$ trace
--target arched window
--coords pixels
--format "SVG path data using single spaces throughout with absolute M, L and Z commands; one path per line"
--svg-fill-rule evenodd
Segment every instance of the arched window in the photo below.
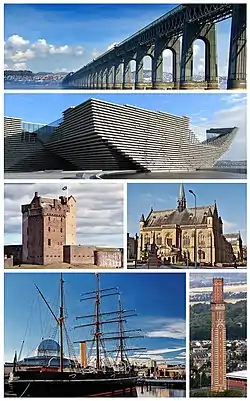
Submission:
M 199 232 L 198 237 L 198 245 L 202 247 L 203 246 L 205 246 L 205 237 L 203 233 L 201 232 Z
M 160 234 L 158 234 L 156 238 L 156 245 L 162 245 L 162 238 Z
M 199 249 L 198 252 L 199 261 L 200 260 L 204 260 L 205 258 L 205 252 L 203 250 Z
M 184 233 L 183 238 L 183 247 L 189 247 L 190 245 L 190 238 L 187 233 Z

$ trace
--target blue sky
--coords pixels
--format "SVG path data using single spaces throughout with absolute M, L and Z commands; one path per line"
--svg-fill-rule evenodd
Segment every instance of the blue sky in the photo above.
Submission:
M 184 187 L 186 195 L 187 207 L 194 207 L 194 197 L 189 193 L 189 189 L 193 190 L 197 197 L 197 206 L 204 206 L 213 204 L 215 199 L 216 201 L 219 215 L 221 216 L 224 224 L 224 233 L 233 233 L 241 231 L 244 243 L 246 244 L 246 184 L 239 183 L 235 184 L 222 183 L 212 184 L 184 183 Z M 139 221 L 142 213 L 146 216 L 148 215 L 152 206 L 154 210 L 158 210 L 175 209 L 177 205 L 177 200 L 179 193 L 180 184 L 169 184 L 163 183 L 159 184 L 151 183 L 145 184 L 143 183 L 131 184 L 129 182 L 127 191 L 128 207 L 128 232 L 132 235 L 139 232 Z
M 5 115 L 10 116 L 19 117 L 26 121 L 40 123 L 50 123 L 62 117 L 62 112 L 71 106 L 77 105 L 92 97 L 116 103 L 125 104 L 129 104 L 144 108 L 163 111 L 179 115 L 185 115 L 191 117 L 191 125 L 209 128 L 214 127 L 236 126 L 240 128 L 229 150 L 223 157 L 225 159 L 229 158 L 233 160 L 246 159 L 246 95 L 237 93 L 214 94 L 208 93 L 202 94 L 167 94 L 145 94 L 71 94 L 67 93 L 61 94 L 5 94 Z M 205 129 L 201 129 L 202 135 Z
M 185 291 L 185 274 L 175 273 L 100 273 L 101 288 L 119 287 L 123 304 L 126 309 L 136 309 L 138 316 L 128 320 L 127 329 L 141 328 L 144 332 L 146 338 L 130 340 L 128 344 L 133 347 L 146 347 L 148 351 L 140 351 L 140 356 L 152 357 L 158 360 L 177 361 L 185 364 L 184 354 L 185 350 L 185 313 L 186 309 L 185 302 L 186 298 Z M 27 329 L 24 347 L 23 357 L 33 354 L 42 337 L 46 337 L 52 334 L 55 325 L 49 311 L 37 292 L 34 283 L 40 288 L 53 310 L 58 311 L 59 289 L 59 274 L 53 273 L 5 273 L 5 360 L 12 361 L 16 349 L 18 354 Z M 89 338 L 88 329 L 73 329 L 73 325 L 84 323 L 79 320 L 75 321 L 75 316 L 94 313 L 92 301 L 80 302 L 80 294 L 96 289 L 95 273 L 64 273 L 66 306 L 68 314 L 67 327 L 72 341 Z M 117 298 L 113 296 L 104 298 L 103 311 L 115 311 Z M 115 325 L 106 325 L 105 331 L 116 331 Z M 76 345 L 76 356 L 79 354 Z
M 6 4 L 5 9 L 5 27 L 4 31 L 5 45 L 5 68 L 23 69 L 28 68 L 35 72 L 42 71 L 71 71 L 76 70 L 102 53 L 115 43 L 119 43 L 129 36 L 169 11 L 177 5 L 172 4 L 168 5 L 162 4 L 29 4 Z M 217 24 L 217 37 L 219 73 L 224 76 L 227 72 L 230 24 L 230 19 Z M 204 70 L 204 45 L 200 40 L 195 42 L 195 63 L 194 68 L 196 72 Z M 169 65 L 170 61 L 166 61 L 164 70 L 169 72 Z

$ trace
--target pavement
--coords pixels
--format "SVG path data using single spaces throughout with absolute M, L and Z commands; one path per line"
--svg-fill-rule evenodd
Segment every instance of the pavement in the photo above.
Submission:
M 152 266 L 148 266 L 146 262 L 145 264 L 138 263 L 136 267 L 135 267 L 134 263 L 129 262 L 128 264 L 127 262 L 127 269 L 135 269 L 133 270 L 142 269 L 146 269 L 167 270 L 177 269 L 180 270 L 198 270 L 196 269 L 205 270 L 211 270 L 218 269 L 222 270 L 227 269 L 242 270 L 246 270 L 248 266 L 240 266 L 236 268 L 234 266 L 226 267 L 203 266 L 195 268 L 194 266 L 190 266 L 170 265 Z
M 56 269 L 89 269 L 87 270 L 94 269 L 108 269 L 105 267 L 94 265 L 85 265 L 81 264 L 73 265 L 66 263 L 53 263 L 55 264 L 41 265 L 35 265 L 27 264 L 15 265 L 12 267 L 5 267 L 5 269 L 12 270 L 20 270 L 39 269 Z M 116 268 L 112 268 L 112 269 L 117 270 Z
M 136 179 L 191 179 L 195 178 L 202 179 L 246 179 L 247 175 L 233 172 L 217 171 L 219 170 L 209 171 L 194 171 L 188 172 L 184 171 L 168 172 L 156 172 L 138 173 L 132 170 L 120 171 L 85 170 L 72 171 L 54 170 L 49 170 L 47 171 L 25 172 L 5 172 L 4 177 L 6 179 L 59 179 L 61 180 L 68 179 Z

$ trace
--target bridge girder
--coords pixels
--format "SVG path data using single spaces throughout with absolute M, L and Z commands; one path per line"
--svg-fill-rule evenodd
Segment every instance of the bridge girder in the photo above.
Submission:
M 184 28 L 187 23 L 199 22 L 200 24 L 204 24 L 213 22 L 217 22 L 231 17 L 233 6 L 232 4 L 188 4 L 176 7 L 175 9 L 164 15 L 113 48 L 85 66 L 75 73 L 75 78 L 79 74 L 83 73 L 103 65 L 104 64 L 109 64 L 115 60 L 120 59 L 122 63 L 126 54 L 132 52 L 136 52 L 137 47 L 146 46 L 150 47 L 154 46 L 155 40 L 159 38 L 164 38 L 167 40 L 172 38 L 182 36 Z

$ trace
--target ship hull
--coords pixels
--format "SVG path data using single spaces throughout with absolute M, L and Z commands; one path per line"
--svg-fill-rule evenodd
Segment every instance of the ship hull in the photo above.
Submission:
M 80 373 L 62 372 L 64 373 L 56 372 L 31 372 L 26 371 L 22 372 L 17 372 L 13 375 L 11 375 L 9 382 L 12 392 L 18 397 L 125 397 L 136 397 L 137 395 L 135 386 L 137 381 L 136 377 L 123 376 L 117 377 L 94 375 L 96 374 L 86 376 L 86 375 Z

